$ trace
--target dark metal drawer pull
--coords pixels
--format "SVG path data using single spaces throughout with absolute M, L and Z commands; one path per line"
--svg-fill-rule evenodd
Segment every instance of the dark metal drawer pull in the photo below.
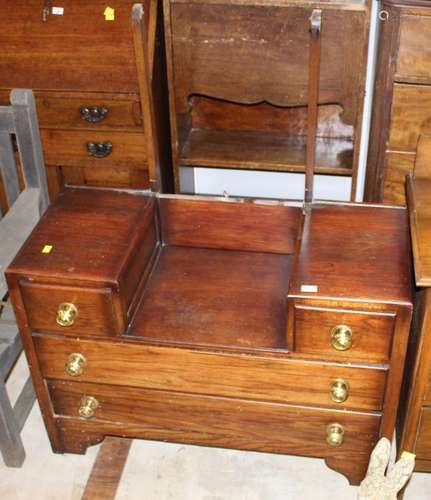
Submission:
M 113 148 L 113 144 L 112 143 L 108 141 L 109 142 L 88 142 L 87 145 L 87 149 L 91 156 L 93 156 L 97 158 L 101 158 L 106 157 L 111 154 Z
M 103 121 L 106 116 L 108 112 L 108 108 L 101 106 L 102 107 L 94 106 L 92 107 L 81 107 L 80 112 L 81 118 L 85 120 L 90 123 L 95 123 Z

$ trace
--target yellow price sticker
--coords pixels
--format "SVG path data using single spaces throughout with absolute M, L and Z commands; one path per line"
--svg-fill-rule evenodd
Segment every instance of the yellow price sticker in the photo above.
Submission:
M 44 245 L 44 247 L 42 249 L 41 253 L 45 254 L 49 254 L 52 251 L 53 247 L 52 245 Z
M 104 12 L 105 20 L 108 21 L 114 21 L 115 19 L 115 9 L 112 8 L 108 6 L 105 10 Z
M 415 460 L 416 455 L 412 453 L 405 451 L 404 450 L 400 458 L 403 458 L 409 460 Z

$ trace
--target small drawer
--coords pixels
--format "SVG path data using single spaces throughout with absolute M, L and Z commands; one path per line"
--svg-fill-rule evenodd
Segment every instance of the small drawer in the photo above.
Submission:
M 330 407 L 334 409 L 372 410 L 377 411 L 382 410 L 387 370 L 338 365 L 334 363 L 321 363 L 275 358 L 197 351 L 166 347 L 148 346 L 130 342 L 119 345 L 112 342 L 53 338 L 46 336 L 35 336 L 34 340 L 43 375 L 49 378 L 125 386 L 132 385 L 136 387 L 207 394 L 217 396 L 231 397 Z
M 112 289 L 108 289 L 72 287 L 47 284 L 21 280 L 20 287 L 30 328 L 35 331 L 54 332 L 67 334 L 90 333 L 96 335 L 114 335 L 121 334 L 125 327 L 125 319 L 122 315 L 119 300 L 114 294 Z
M 72 131 L 45 129 L 40 131 L 44 153 L 45 163 L 53 165 L 76 166 L 97 166 L 102 167 L 111 165 L 118 166 L 142 165 L 146 163 L 147 156 L 146 145 L 146 138 L 144 133 L 113 132 L 87 131 Z
M 114 94 L 99 94 L 73 93 L 35 92 L 39 123 L 41 128 L 67 129 L 71 128 L 75 129 L 124 130 L 136 131 L 136 129 L 142 129 L 143 124 L 140 103 L 137 96 L 118 96 Z
M 431 83 L 431 47 L 429 43 L 431 36 L 431 16 L 409 15 L 402 15 L 400 19 L 400 35 L 399 48 L 395 78 L 398 82 L 423 83 Z
M 316 354 L 325 359 L 332 359 L 342 361 L 352 361 L 372 363 L 382 363 L 387 362 L 390 356 L 395 319 L 395 314 L 353 310 L 316 308 L 299 304 L 294 304 L 294 351 L 300 353 Z
M 205 395 L 158 391 L 128 387 L 118 388 L 114 386 L 49 380 L 48 386 L 55 414 L 81 420 L 83 431 L 87 423 L 95 428 L 100 424 L 100 431 L 109 433 L 108 426 L 112 423 L 117 423 L 116 432 L 125 436 L 131 432 L 137 437 L 221 446 L 272 452 L 317 456 L 353 465 L 343 468 L 344 472 L 351 471 L 350 480 L 360 481 L 365 474 L 370 452 L 378 437 L 380 419 L 378 415 L 300 407 L 290 405 L 265 403 L 249 400 L 214 397 Z
M 125 193 L 94 189 L 90 198 L 86 189 L 65 189 L 48 209 L 39 223 L 34 229 L 7 270 L 6 273 L 10 288 L 18 287 L 26 314 L 25 327 L 37 332 L 88 335 L 119 335 L 123 333 L 137 305 L 139 296 L 138 290 L 145 285 L 158 252 L 159 245 L 155 198 L 148 196 L 136 196 Z

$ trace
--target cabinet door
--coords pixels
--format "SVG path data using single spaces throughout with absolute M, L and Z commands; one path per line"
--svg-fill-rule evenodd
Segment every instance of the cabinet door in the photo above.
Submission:
M 3 21 L 0 36 L 1 55 L 0 62 L 0 88 L 24 87 L 34 89 L 107 91 L 114 92 L 136 92 L 138 88 L 131 24 L 131 11 L 133 2 L 129 0 L 114 0 L 109 3 L 99 0 L 60 0 L 54 3 L 47 0 L 3 0 L 0 4 L 0 17 Z M 114 11 L 113 20 L 105 20 L 105 12 L 108 4 Z M 51 6 L 43 17 L 44 3 Z

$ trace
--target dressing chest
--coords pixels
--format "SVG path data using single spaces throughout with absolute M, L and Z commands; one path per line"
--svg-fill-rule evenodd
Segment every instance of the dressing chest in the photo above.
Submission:
M 347 204 L 311 204 L 305 211 L 297 204 L 119 192 L 85 188 L 64 190 L 43 217 L 7 271 L 9 287 L 39 402 L 53 449 L 57 452 L 80 453 L 110 435 L 320 457 L 356 485 L 365 474 L 371 449 L 380 436 L 393 437 L 412 309 L 412 296 L 408 223 L 405 208 Z

